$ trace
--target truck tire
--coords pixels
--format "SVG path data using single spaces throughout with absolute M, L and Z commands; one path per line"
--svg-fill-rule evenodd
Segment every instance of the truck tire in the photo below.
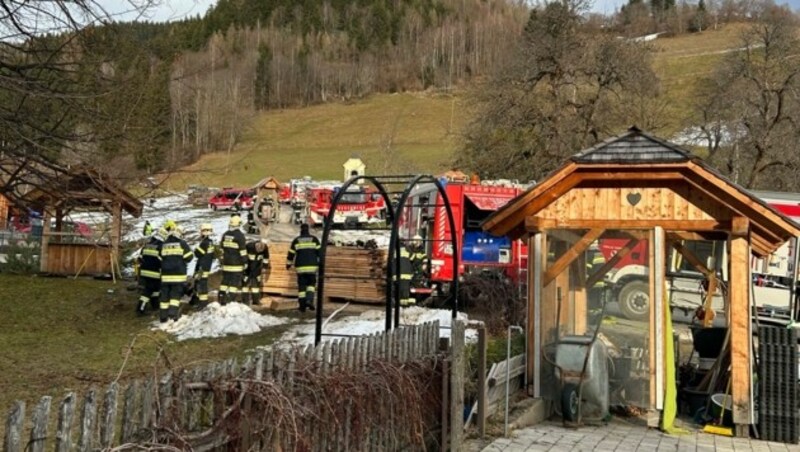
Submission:
M 566 383 L 562 389 L 561 398 L 561 406 L 562 416 L 565 421 L 573 422 L 577 422 L 578 418 L 578 385 L 571 383 Z
M 649 317 L 650 300 L 649 291 L 649 286 L 646 282 L 639 280 L 635 280 L 626 284 L 620 291 L 618 300 L 620 309 L 624 317 L 631 320 L 642 321 L 648 321 Z

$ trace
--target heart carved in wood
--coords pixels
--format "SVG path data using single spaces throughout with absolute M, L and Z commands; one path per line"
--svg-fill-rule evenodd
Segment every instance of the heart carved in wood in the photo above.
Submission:
M 642 197 L 640 193 L 631 193 L 627 194 L 626 198 L 630 205 L 635 206 L 640 202 Z

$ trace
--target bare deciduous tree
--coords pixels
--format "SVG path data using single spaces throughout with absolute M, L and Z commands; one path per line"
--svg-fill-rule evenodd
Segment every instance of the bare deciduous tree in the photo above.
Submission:
M 105 78 L 97 61 L 87 57 L 86 45 L 98 27 L 107 25 L 115 19 L 97 0 L 42 0 L 38 1 L 16 0 L 0 0 L 0 183 L 0 192 L 20 204 L 24 202 L 20 196 L 21 190 L 49 174 L 67 157 L 72 164 L 90 160 L 98 151 L 99 126 L 106 118 L 99 113 L 97 100 L 115 87 L 95 81 Z M 144 12 L 151 0 L 127 0 L 124 4 L 128 12 Z
M 648 111 L 659 106 L 647 100 L 655 96 L 658 82 L 650 64 L 647 48 L 638 43 L 620 39 L 584 25 L 574 4 L 553 2 L 532 11 L 516 58 L 495 77 L 474 91 L 476 115 L 467 128 L 464 146 L 458 160 L 458 166 L 480 171 L 485 177 L 509 177 L 521 179 L 538 179 L 550 172 L 568 156 L 639 120 L 646 120 L 651 126 L 656 125 Z
M 698 97 L 700 101 L 699 110 L 703 131 L 708 144 L 709 159 L 737 182 L 748 188 L 759 189 L 800 189 L 795 173 L 800 166 L 797 144 L 800 134 L 800 66 L 797 61 L 800 54 L 800 42 L 797 17 L 786 7 L 763 3 L 756 19 L 742 37 L 742 50 L 728 55 L 713 74 L 702 83 Z

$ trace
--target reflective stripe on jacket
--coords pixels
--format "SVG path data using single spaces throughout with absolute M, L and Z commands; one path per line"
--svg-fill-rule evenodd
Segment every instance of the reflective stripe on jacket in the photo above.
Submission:
M 295 238 L 291 244 L 287 256 L 287 263 L 294 265 L 295 269 L 297 273 L 315 273 L 318 268 L 320 242 L 316 237 L 309 235 L 302 235 Z
M 265 243 L 264 250 L 260 253 L 256 251 L 255 246 L 257 242 L 251 242 L 246 245 L 248 259 L 247 270 L 247 275 L 252 278 L 256 277 L 261 274 L 264 267 L 269 264 L 269 250 Z
M 193 259 L 193 253 L 191 249 L 183 239 L 170 235 L 164 242 L 161 247 L 159 256 L 161 261 L 161 282 L 186 282 L 187 263 Z
M 161 263 L 159 255 L 162 244 L 162 240 L 153 236 L 142 249 L 139 258 L 140 276 L 155 279 L 159 279 L 161 275 Z
M 233 229 L 225 232 L 222 237 L 221 242 L 221 246 L 223 251 L 221 263 L 222 270 L 226 272 L 244 272 L 247 260 L 246 241 L 244 235 L 240 229 Z
M 210 272 L 214 258 L 215 246 L 210 237 L 205 237 L 195 249 L 194 254 L 198 259 L 195 272 L 204 275 L 209 272 Z

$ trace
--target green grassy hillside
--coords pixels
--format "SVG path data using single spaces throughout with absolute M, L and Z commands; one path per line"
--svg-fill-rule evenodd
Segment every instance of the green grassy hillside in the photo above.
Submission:
M 249 185 L 270 174 L 281 180 L 308 175 L 317 179 L 342 179 L 342 163 L 353 154 L 359 155 L 366 163 L 368 173 L 434 172 L 446 169 L 453 156 L 460 132 L 468 118 L 463 95 L 409 94 L 377 95 L 352 103 L 333 103 L 305 108 L 262 113 L 251 120 L 242 140 L 230 153 L 224 152 L 207 155 L 180 174 L 172 176 L 169 185 L 180 190 L 190 183 L 201 183 L 211 186 Z M 666 109 L 663 133 L 670 134 L 680 129 L 692 102 L 692 88 L 698 78 L 708 74 L 725 53 L 737 48 L 744 25 L 736 24 L 701 33 L 653 41 L 654 66 L 661 79 L 668 101 Z
M 249 185 L 268 175 L 274 176 L 281 180 L 308 175 L 316 179 L 341 179 L 344 175 L 342 165 L 350 156 L 357 155 L 364 159 L 369 174 L 393 174 L 410 171 L 435 171 L 445 168 L 454 151 L 458 133 L 466 118 L 461 96 L 421 94 L 404 94 L 378 95 L 351 104 L 333 103 L 305 108 L 266 112 L 259 115 L 250 122 L 242 140 L 230 153 L 222 152 L 205 156 L 181 174 L 174 175 L 170 184 L 176 188 L 191 181 L 197 181 L 210 186 Z

